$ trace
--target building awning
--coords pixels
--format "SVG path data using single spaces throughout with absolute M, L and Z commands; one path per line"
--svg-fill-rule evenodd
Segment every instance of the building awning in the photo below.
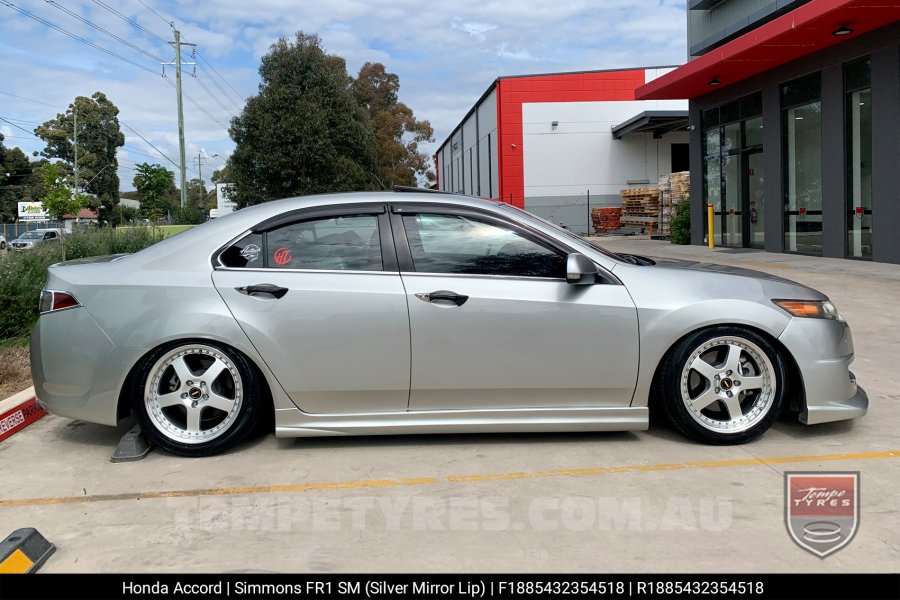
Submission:
M 675 131 L 686 130 L 688 126 L 688 110 L 661 110 L 659 111 L 645 111 L 612 128 L 613 138 L 620 139 L 627 134 L 652 132 L 655 138 L 660 138 L 663 134 Z
M 635 93 L 637 100 L 664 99 L 692 99 L 737 82 L 900 20 L 900 3 L 886 0 L 812 0 L 807 3 L 743 35 L 638 88 Z

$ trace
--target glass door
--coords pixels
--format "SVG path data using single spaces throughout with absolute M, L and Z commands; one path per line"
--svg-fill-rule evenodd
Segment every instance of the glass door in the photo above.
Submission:
M 744 154 L 745 161 L 744 212 L 747 216 L 745 220 L 747 227 L 746 239 L 748 247 L 764 249 L 764 231 L 765 207 L 763 154 L 760 150 Z

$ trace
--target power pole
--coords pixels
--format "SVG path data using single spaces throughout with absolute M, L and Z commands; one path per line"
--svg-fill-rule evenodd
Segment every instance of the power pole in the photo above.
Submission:
M 74 109 L 73 111 L 74 115 L 73 134 L 74 140 L 73 144 L 74 148 L 74 177 L 75 181 L 74 183 L 76 198 L 78 194 L 79 177 L 78 156 L 78 136 L 77 117 L 78 113 L 77 108 L 77 104 L 73 104 Z
M 198 175 L 202 186 L 203 185 L 202 168 L 203 161 L 206 158 L 202 156 L 202 150 L 198 154 L 196 161 L 198 170 Z
M 163 63 L 163 75 L 166 64 L 174 64 L 176 71 L 176 81 L 178 124 L 180 151 L 180 177 L 181 199 L 181 207 L 184 208 L 187 203 L 186 168 L 186 162 L 183 109 L 182 96 L 182 78 L 181 69 L 183 64 L 195 65 L 197 63 L 183 63 L 181 59 L 181 45 L 195 47 L 197 44 L 182 42 L 180 36 L 180 30 L 174 29 L 174 42 L 168 42 L 175 47 L 175 59 L 174 63 Z

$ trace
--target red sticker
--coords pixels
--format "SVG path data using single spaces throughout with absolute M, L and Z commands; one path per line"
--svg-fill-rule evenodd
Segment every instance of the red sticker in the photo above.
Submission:
M 729 210 L 729 214 L 733 216 L 735 214 L 735 210 L 734 208 L 730 208 Z
M 287 264 L 291 261 L 291 250 L 288 248 L 283 248 L 283 247 L 276 250 L 273 256 L 275 263 L 280 266 Z
M 856 214 L 859 215 L 864 215 L 864 207 L 860 206 L 858 207 L 856 207 Z
M 805 207 L 801 207 L 800 209 L 799 207 L 799 213 L 801 216 L 805 216 L 807 214 L 807 210 Z

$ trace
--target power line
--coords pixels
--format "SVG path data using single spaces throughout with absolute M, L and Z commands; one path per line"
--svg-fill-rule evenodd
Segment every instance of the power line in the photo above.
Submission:
M 106 54 L 124 62 L 151 73 L 156 74 L 156 72 L 136 62 L 124 57 L 75 34 L 53 23 L 17 6 L 6 0 L 0 0 L 4 5 L 16 11 L 25 16 L 45 25 L 78 41 L 94 48 Z
M 233 111 L 224 104 L 221 99 L 218 98 L 201 79 L 194 74 L 194 78 L 198 85 L 200 85 L 213 100 L 227 113 L 232 116 L 234 116 Z
M 16 128 L 24 132 L 25 132 L 34 137 L 38 137 L 33 134 L 33 133 L 11 121 L 5 118 L 1 117 L 0 116 L 0 121 L 3 121 Z
M 183 96 L 189 100 L 196 108 L 202 112 L 209 118 L 221 127 L 227 130 L 227 126 L 211 114 L 208 110 L 203 107 L 191 96 L 187 92 L 183 92 Z M 177 86 L 168 79 L 169 78 L 164 78 L 173 88 Z
M 66 8 L 60 5 L 54 0 L 44 0 L 49 4 L 68 14 L 74 18 L 118 41 L 151 58 L 157 61 L 162 61 L 159 57 L 154 55 L 147 51 L 117 35 L 103 28 L 89 20 Z
M 165 23 L 174 29 L 174 21 L 169 21 L 159 13 L 151 7 L 141 0 L 138 0 L 139 3 L 149 10 L 158 17 Z
M 164 158 L 167 160 L 177 168 L 180 166 L 159 149 L 131 127 L 123 123 L 129 130 L 140 138 L 151 147 Z
M 0 94 L 1 94 L 21 99 L 26 100 L 30 102 L 44 105 L 59 110 L 57 109 L 61 108 L 55 105 L 38 100 L 33 99 L 21 96 L 0 90 Z
M 198 53 L 195 53 L 196 58 L 202 63 L 206 64 L 221 80 L 228 87 L 233 91 L 235 95 L 239 102 L 245 101 L 245 97 L 239 92 L 217 71 L 213 65 Z
M 228 100 L 235 109 L 240 113 L 241 109 L 232 99 L 220 84 L 216 80 L 204 66 L 202 63 L 198 63 L 198 65 L 202 71 L 219 91 L 224 98 Z M 229 109 L 225 109 L 229 112 L 233 112 Z
M 148 35 L 153 37 L 160 41 L 167 44 L 167 40 L 148 29 L 144 27 L 134 20 L 126 16 L 114 8 L 109 6 L 101 0 L 92 0 L 97 4 L 126 22 L 134 26 Z

